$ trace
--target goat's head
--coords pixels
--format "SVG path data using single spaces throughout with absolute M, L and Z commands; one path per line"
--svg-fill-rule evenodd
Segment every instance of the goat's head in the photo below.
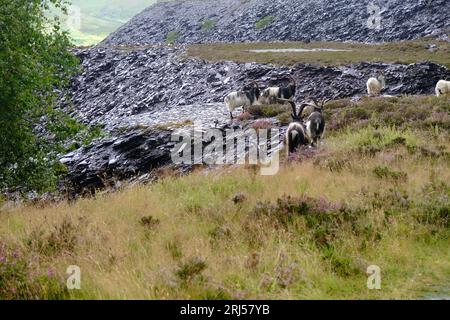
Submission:
M 256 81 L 252 81 L 253 86 L 251 87 L 250 91 L 258 100 L 261 95 L 261 89 L 260 91 L 259 85 Z
M 377 74 L 377 79 L 381 82 L 385 81 L 385 72 L 382 70 L 380 70 Z
M 247 82 L 242 88 L 243 91 L 249 91 L 256 87 L 258 87 L 258 83 L 257 85 L 256 81 L 249 81 L 251 82 Z

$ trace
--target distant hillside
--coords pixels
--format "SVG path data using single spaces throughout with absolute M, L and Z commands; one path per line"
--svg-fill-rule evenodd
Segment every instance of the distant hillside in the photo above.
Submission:
M 432 35 L 438 35 L 450 28 L 450 2 L 446 0 L 392 0 L 388 1 L 368 0 L 289 0 L 190 0 L 180 1 L 160 2 L 145 10 L 108 37 L 102 44 L 109 45 L 151 44 L 167 42 L 180 43 L 236 42 L 245 41 L 290 41 L 331 40 L 344 41 L 348 40 L 373 42 L 412 39 Z
M 80 9 L 81 17 L 81 23 L 80 28 L 76 27 L 69 27 L 70 34 L 76 45 L 86 45 L 95 44 L 99 42 L 126 22 L 136 14 L 140 12 L 145 8 L 155 3 L 158 0 L 71 0 L 72 4 Z

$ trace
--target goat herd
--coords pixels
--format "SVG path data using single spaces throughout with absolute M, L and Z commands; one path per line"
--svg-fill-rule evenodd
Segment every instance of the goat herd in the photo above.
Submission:
M 225 97 L 224 102 L 230 113 L 231 119 L 233 119 L 233 112 L 236 108 L 243 107 L 243 112 L 249 107 L 255 105 L 281 104 L 288 103 L 292 106 L 292 121 L 288 127 L 285 137 L 285 142 L 287 155 L 294 152 L 301 146 L 317 146 L 322 138 L 325 130 L 325 119 L 322 113 L 324 106 L 330 99 L 324 99 L 320 101 L 313 98 L 308 98 L 301 102 L 299 110 L 294 102 L 297 84 L 294 78 L 289 75 L 291 81 L 288 85 L 280 87 L 271 87 L 261 90 L 257 82 L 253 81 L 250 85 L 245 86 L 242 91 L 235 91 L 230 93 Z M 379 72 L 377 77 L 370 78 L 367 82 L 367 92 L 369 96 L 379 96 L 386 87 L 386 84 L 384 72 Z M 450 81 L 440 80 L 437 84 L 435 90 L 437 96 L 450 94 Z M 313 112 L 305 119 L 301 116 L 306 107 L 313 107 Z

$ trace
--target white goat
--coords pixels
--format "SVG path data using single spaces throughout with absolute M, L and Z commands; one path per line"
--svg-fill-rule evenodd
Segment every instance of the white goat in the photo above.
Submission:
M 437 84 L 435 90 L 437 96 L 450 94 L 450 81 L 440 80 Z
M 379 73 L 381 74 L 377 78 L 371 77 L 367 82 L 367 91 L 369 96 L 379 96 L 382 90 L 386 87 L 386 83 L 384 73 Z

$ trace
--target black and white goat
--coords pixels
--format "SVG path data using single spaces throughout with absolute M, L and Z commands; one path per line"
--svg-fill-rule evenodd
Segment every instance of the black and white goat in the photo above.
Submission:
M 261 92 L 256 82 L 254 82 L 252 86 L 244 90 L 231 92 L 224 99 L 225 104 L 230 112 L 231 119 L 233 119 L 233 113 L 232 113 L 235 109 L 239 107 L 243 107 L 243 112 L 248 107 L 259 103 L 260 95 L 261 97 Z
M 263 90 L 261 96 L 261 102 L 265 104 L 272 104 L 277 102 L 284 103 L 286 99 L 291 101 L 295 98 L 297 84 L 294 78 L 289 75 L 291 81 L 288 86 L 280 87 L 269 87 Z
M 325 104 L 331 100 L 327 99 L 324 99 L 319 102 L 315 99 L 311 99 L 313 103 L 306 103 L 306 105 L 314 108 L 313 111 L 306 120 L 306 133 L 310 142 L 312 146 L 319 146 L 320 141 L 323 137 L 325 129 L 325 119 L 323 115 L 323 109 Z
M 309 140 L 307 136 L 304 122 L 302 118 L 302 113 L 307 104 L 302 103 L 299 111 L 297 113 L 297 108 L 294 102 L 290 100 L 284 99 L 278 99 L 277 101 L 280 103 L 288 102 L 292 107 L 293 112 L 292 113 L 293 122 L 289 125 L 285 135 L 285 145 L 288 158 L 290 154 L 296 152 L 300 146 L 309 144 Z

